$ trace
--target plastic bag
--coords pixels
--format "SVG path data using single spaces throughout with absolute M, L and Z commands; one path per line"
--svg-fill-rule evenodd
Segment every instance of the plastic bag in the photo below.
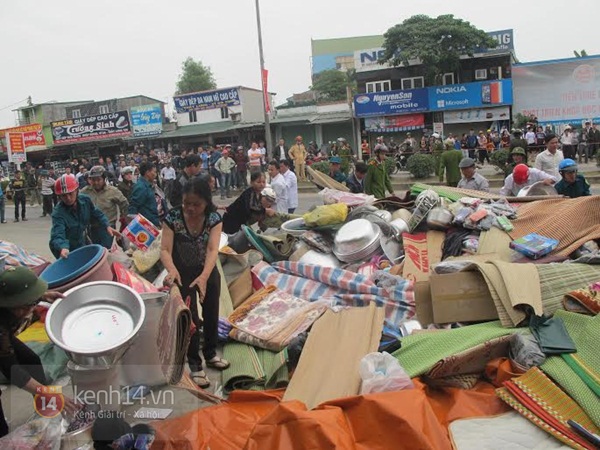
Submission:
M 368 205 L 372 205 L 376 199 L 373 195 L 361 194 L 357 194 L 339 191 L 334 189 L 325 188 L 317 194 L 322 198 L 324 204 L 346 203 L 349 207 Z
M 362 380 L 362 384 L 360 394 L 366 394 L 380 392 L 396 391 L 409 388 L 415 388 L 410 378 L 401 366 L 397 359 L 385 352 L 381 353 L 375 352 L 366 355 L 361 359 L 359 372 Z
M 546 361 L 546 356 L 543 352 L 536 338 L 532 335 L 527 335 L 515 334 L 510 342 L 509 357 L 522 368 L 526 370 L 530 369 L 532 367 L 541 365 Z
M 61 422 L 62 418 L 60 415 L 54 418 L 50 419 L 41 417 L 31 420 L 0 439 L 0 449 L 25 450 L 32 449 L 59 450 L 61 446 L 61 437 L 62 431 Z
M 341 223 L 345 221 L 348 214 L 348 206 L 343 203 L 337 203 L 335 204 L 319 206 L 312 211 L 303 215 L 306 226 L 311 227 L 330 225 Z
M 161 244 L 162 232 L 160 232 L 150 245 L 145 251 L 139 250 L 135 250 L 132 256 L 135 268 L 140 274 L 144 274 L 154 267 L 155 264 L 160 260 Z

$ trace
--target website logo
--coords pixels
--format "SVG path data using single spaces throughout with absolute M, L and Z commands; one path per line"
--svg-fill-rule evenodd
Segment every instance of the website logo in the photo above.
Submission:
M 34 396 L 34 409 L 39 416 L 47 418 L 52 418 L 58 416 L 63 411 L 65 403 L 61 386 L 41 386 L 36 389 L 36 393 Z

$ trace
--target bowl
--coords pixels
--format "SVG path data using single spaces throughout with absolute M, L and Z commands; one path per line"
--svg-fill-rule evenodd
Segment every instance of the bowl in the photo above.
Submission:
M 521 189 L 517 195 L 517 197 L 540 196 L 555 196 L 559 195 L 555 188 L 552 186 L 547 185 L 542 181 L 532 184 L 531 186 L 527 186 Z
M 107 249 L 103 248 L 103 252 L 101 258 L 96 264 L 84 273 L 63 285 L 57 286 L 53 289 L 59 292 L 64 293 L 73 288 L 85 283 L 96 281 L 113 281 L 114 277 L 111 264 L 108 258 L 109 253 Z
M 66 352 L 71 361 L 79 365 L 89 367 L 109 367 L 118 362 L 130 345 L 144 323 L 146 310 L 144 302 L 138 293 L 126 285 L 113 282 L 101 281 L 83 284 L 66 292 L 65 297 L 53 303 L 48 312 L 45 324 L 47 333 L 51 341 Z
M 306 230 L 305 222 L 303 218 L 297 218 L 286 221 L 282 224 L 281 229 L 287 233 L 293 236 L 299 237 L 303 235 Z
M 102 246 L 94 244 L 85 246 L 77 249 L 70 253 L 68 258 L 61 258 L 57 260 L 49 266 L 40 274 L 40 278 L 47 282 L 50 289 L 63 285 L 78 277 L 96 265 L 102 257 L 105 250 Z
M 380 246 L 379 240 L 381 235 L 381 231 L 379 226 L 366 219 L 357 219 L 344 224 L 337 233 L 334 239 L 334 245 L 333 252 L 338 259 L 345 262 L 353 262 L 364 258 L 372 254 L 378 250 Z

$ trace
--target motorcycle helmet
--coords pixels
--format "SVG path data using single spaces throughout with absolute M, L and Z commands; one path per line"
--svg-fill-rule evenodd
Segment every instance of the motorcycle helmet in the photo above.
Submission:
M 576 172 L 578 169 L 577 163 L 573 160 L 569 158 L 566 158 L 559 163 L 559 172 Z
M 55 182 L 54 190 L 56 195 L 61 195 L 73 192 L 79 188 L 79 184 L 75 176 L 71 174 L 65 174 L 58 178 Z

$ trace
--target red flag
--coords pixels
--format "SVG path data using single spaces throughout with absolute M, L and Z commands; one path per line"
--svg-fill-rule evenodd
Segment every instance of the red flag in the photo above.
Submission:
M 263 68 L 262 73 L 262 85 L 264 98 L 264 102 L 265 110 L 268 114 L 272 111 L 271 110 L 268 92 L 268 70 Z

